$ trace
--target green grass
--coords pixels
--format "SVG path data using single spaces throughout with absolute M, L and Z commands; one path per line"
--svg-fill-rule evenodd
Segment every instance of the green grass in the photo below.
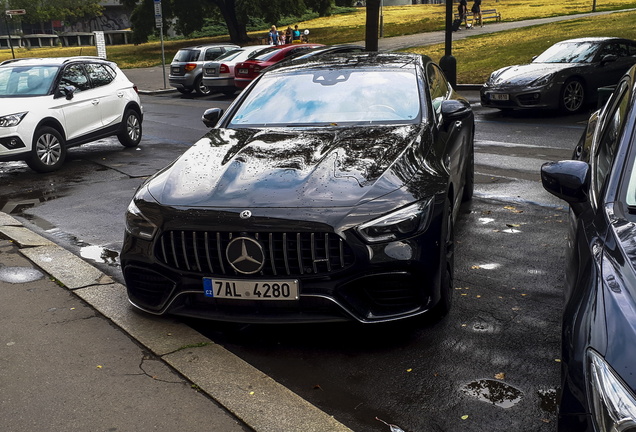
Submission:
M 620 36 L 636 39 L 635 12 L 625 12 L 585 19 L 581 19 L 472 37 L 453 43 L 453 54 L 457 60 L 458 73 L 457 83 L 482 83 L 492 71 L 506 65 L 529 62 L 532 57 L 557 41 L 582 36 Z M 445 5 L 429 4 L 419 5 L 383 7 L 384 37 L 443 30 Z M 587 0 L 567 0 L 560 2 L 551 2 L 547 0 L 526 0 L 522 2 L 512 0 L 484 0 L 483 9 L 496 8 L 502 15 L 503 21 L 508 21 L 591 12 L 591 2 Z M 301 29 L 310 29 L 310 41 L 327 44 L 345 43 L 364 40 L 366 12 L 364 8 L 359 8 L 355 11 L 298 23 Z M 161 65 L 161 46 L 158 40 L 138 45 L 107 45 L 108 58 L 118 63 L 123 69 Z M 96 47 L 15 48 L 16 57 L 48 57 L 84 55 L 96 55 Z M 164 43 L 165 59 L 168 64 L 178 49 L 185 46 L 214 42 L 227 42 L 229 38 L 221 36 L 207 38 L 168 40 Z M 598 2 L 597 11 L 636 8 L 636 0 L 604 0 Z M 408 51 L 426 54 L 438 62 L 444 52 L 443 44 L 409 49 Z M 249 33 L 256 43 L 266 34 L 267 28 L 262 31 Z M 0 50 L 0 61 L 11 58 L 11 50 Z

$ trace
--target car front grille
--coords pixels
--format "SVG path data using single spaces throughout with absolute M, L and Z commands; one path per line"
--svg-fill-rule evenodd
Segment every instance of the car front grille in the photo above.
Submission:
M 243 233 L 195 231 L 168 231 L 163 234 L 157 243 L 155 254 L 158 260 L 172 269 L 206 275 L 218 275 L 222 276 L 238 274 L 231 266 L 226 256 L 226 248 L 232 239 L 238 237 L 249 237 L 257 240 L 262 246 L 265 257 L 265 263 L 259 275 L 270 276 L 326 275 L 347 268 L 354 263 L 353 251 L 341 237 L 333 233 L 289 232 Z

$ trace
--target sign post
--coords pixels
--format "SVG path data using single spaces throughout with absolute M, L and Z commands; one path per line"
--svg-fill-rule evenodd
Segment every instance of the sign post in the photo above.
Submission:
M 105 36 L 103 31 L 94 31 L 95 44 L 97 49 L 97 56 L 101 58 L 106 59 L 107 57 L 106 51 Z
M 24 9 L 17 9 L 13 10 L 6 10 L 5 13 L 5 24 L 7 28 L 8 42 L 11 49 L 13 59 L 15 59 L 15 56 L 13 47 L 11 39 L 11 35 L 7 18 L 7 16 L 10 16 L 11 18 L 15 15 L 22 15 L 26 14 L 26 10 Z
M 165 61 L 164 43 L 163 32 L 163 22 L 162 13 L 161 0 L 154 0 L 154 6 L 155 22 L 156 28 L 160 29 L 161 52 L 162 54 L 162 66 L 163 78 L 164 90 L 166 87 Z

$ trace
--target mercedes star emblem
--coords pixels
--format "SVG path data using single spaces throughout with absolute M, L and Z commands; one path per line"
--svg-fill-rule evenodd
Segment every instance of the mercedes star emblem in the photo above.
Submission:
M 245 210 L 240 213 L 240 218 L 243 219 L 247 219 L 251 217 L 252 215 L 251 211 L 247 210 Z
M 253 274 L 258 272 L 263 268 L 265 260 L 265 254 L 262 246 L 257 240 L 247 237 L 237 237 L 230 242 L 226 249 L 226 256 L 231 266 L 238 272 L 244 274 Z

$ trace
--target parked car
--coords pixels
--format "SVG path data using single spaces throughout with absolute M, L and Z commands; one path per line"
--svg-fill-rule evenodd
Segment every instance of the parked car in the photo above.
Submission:
M 575 154 L 578 159 L 544 164 L 541 170 L 543 185 L 549 192 L 570 204 L 570 220 L 566 253 L 565 304 L 562 321 L 562 379 L 559 414 L 559 432 L 636 431 L 636 293 L 636 68 L 634 66 L 619 82 L 616 90 L 602 110 L 593 114 L 585 134 Z
M 586 106 L 596 102 L 598 95 L 597 88 L 616 84 L 620 78 L 632 65 L 636 64 L 636 41 L 626 39 L 609 37 L 596 37 L 566 40 L 557 43 L 535 58 L 530 64 L 505 67 L 493 72 L 481 89 L 481 106 L 497 108 L 502 110 L 517 109 L 560 109 L 567 113 L 576 113 Z
M 367 49 L 362 45 L 348 44 L 342 44 L 340 45 L 321 46 L 319 47 L 311 48 L 305 52 L 301 51 L 296 54 L 291 56 L 285 61 L 289 61 L 295 59 L 304 59 L 308 58 L 333 54 L 352 53 L 363 52 Z
M 270 48 L 270 45 L 256 45 L 254 46 L 248 46 L 228 51 L 212 62 L 206 62 L 203 67 L 203 73 L 202 84 L 210 89 L 211 92 L 221 92 L 227 95 L 232 95 L 238 90 L 234 81 L 234 71 L 236 63 L 245 61 L 262 51 Z
M 136 147 L 141 140 L 143 112 L 137 90 L 115 63 L 94 57 L 72 57 L 68 58 L 30 58 L 10 60 L 0 63 L 0 157 L 0 161 L 23 160 L 36 172 L 49 172 L 59 169 L 65 161 L 68 148 L 109 136 L 116 136 L 124 147 Z
M 364 323 L 391 321 L 426 314 L 443 315 L 450 307 L 453 290 L 454 262 L 454 226 L 461 202 L 472 198 L 474 117 L 469 102 L 455 93 L 436 63 L 416 54 L 365 53 L 330 56 L 321 62 L 305 61 L 273 66 L 237 97 L 225 113 L 218 108 L 205 111 L 205 124 L 214 125 L 208 134 L 178 159 L 145 182 L 133 197 L 126 215 L 126 229 L 121 261 L 129 299 L 135 306 L 153 314 L 171 314 L 241 322 L 296 322 L 353 320 Z
M 240 47 L 234 44 L 209 44 L 195 46 L 179 49 L 175 55 L 171 63 L 169 77 L 169 84 L 180 92 L 185 94 L 190 93 L 194 90 L 200 95 L 206 95 L 211 92 L 206 86 L 202 84 L 203 66 L 204 62 L 214 60 L 226 52 Z
M 235 84 L 238 89 L 243 89 L 266 68 L 289 57 L 294 56 L 311 48 L 325 46 L 321 44 L 304 44 L 291 44 L 275 46 L 270 47 L 256 56 L 246 61 L 235 64 Z

